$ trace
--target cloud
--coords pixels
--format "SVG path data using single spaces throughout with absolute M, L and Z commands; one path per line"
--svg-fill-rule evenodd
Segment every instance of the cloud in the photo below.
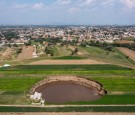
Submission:
M 120 0 L 122 4 L 123 3 L 129 10 L 131 10 L 135 8 L 135 0 Z
M 58 0 L 58 3 L 61 4 L 70 4 L 71 2 L 71 0 Z
M 102 2 L 102 5 L 106 5 L 104 6 L 110 5 L 114 5 L 115 0 L 106 0 Z
M 68 12 L 73 14 L 79 12 L 80 9 L 78 8 L 73 7 L 69 9 Z
M 34 10 L 42 10 L 44 8 L 44 4 L 42 3 L 35 3 L 33 4 L 14 4 L 9 8 L 13 9 L 24 10 L 36 9 Z
M 80 5 L 80 6 L 84 6 L 89 5 L 95 1 L 96 0 L 83 0 L 83 1 Z
M 36 3 L 33 5 L 32 6 L 33 9 L 40 10 L 44 8 L 44 4 L 42 3 Z
M 29 7 L 31 5 L 25 4 L 13 4 L 15 5 L 11 6 L 11 8 L 18 9 L 24 9 Z

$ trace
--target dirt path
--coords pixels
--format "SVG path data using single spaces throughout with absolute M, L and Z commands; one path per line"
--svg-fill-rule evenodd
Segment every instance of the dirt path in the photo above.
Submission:
M 19 112 L 17 113 L 12 112 L 8 113 L 0 113 L 0 115 L 135 115 L 135 113 L 125 113 L 119 112 L 115 113 L 109 112 L 111 113 L 107 112 L 97 112 L 99 113 L 93 112 L 63 112 L 65 113 L 59 112 L 61 113 L 57 112 L 49 112 L 51 113 L 47 112 L 43 112 L 37 113 L 39 112 L 32 112 L 34 113 L 30 112 L 27 113 L 23 112 Z
M 106 63 L 93 60 L 42 60 L 40 61 L 36 61 L 29 64 L 34 65 L 72 65 L 77 64 L 75 65 L 86 64 L 106 64 Z
M 33 57 L 33 50 L 34 50 L 33 46 L 29 46 L 27 47 L 23 47 L 22 51 L 23 52 L 19 54 L 18 59 L 28 59 Z
M 128 56 L 130 57 L 128 58 L 131 58 L 134 62 L 135 60 L 135 51 L 132 50 L 127 48 L 119 47 L 118 50 L 122 52 L 124 54 Z

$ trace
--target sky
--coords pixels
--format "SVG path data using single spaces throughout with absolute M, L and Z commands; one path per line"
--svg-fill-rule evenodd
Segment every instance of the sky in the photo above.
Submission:
M 0 25 L 51 25 L 110 25 L 114 24 L 121 25 L 126 25 L 135 24 L 135 0 L 0 0 Z

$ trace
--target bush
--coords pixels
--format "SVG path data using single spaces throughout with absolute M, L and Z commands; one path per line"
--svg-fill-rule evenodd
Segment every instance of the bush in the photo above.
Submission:
M 20 49 L 17 49 L 17 54 L 21 53 L 22 52 L 22 48 L 18 48 Z

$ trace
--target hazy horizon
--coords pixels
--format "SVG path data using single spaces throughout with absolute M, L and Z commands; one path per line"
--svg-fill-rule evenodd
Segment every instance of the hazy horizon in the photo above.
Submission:
M 134 25 L 135 23 L 135 0 L 27 0 L 29 1 L 23 0 L 0 0 L 0 25 L 116 25 Z

